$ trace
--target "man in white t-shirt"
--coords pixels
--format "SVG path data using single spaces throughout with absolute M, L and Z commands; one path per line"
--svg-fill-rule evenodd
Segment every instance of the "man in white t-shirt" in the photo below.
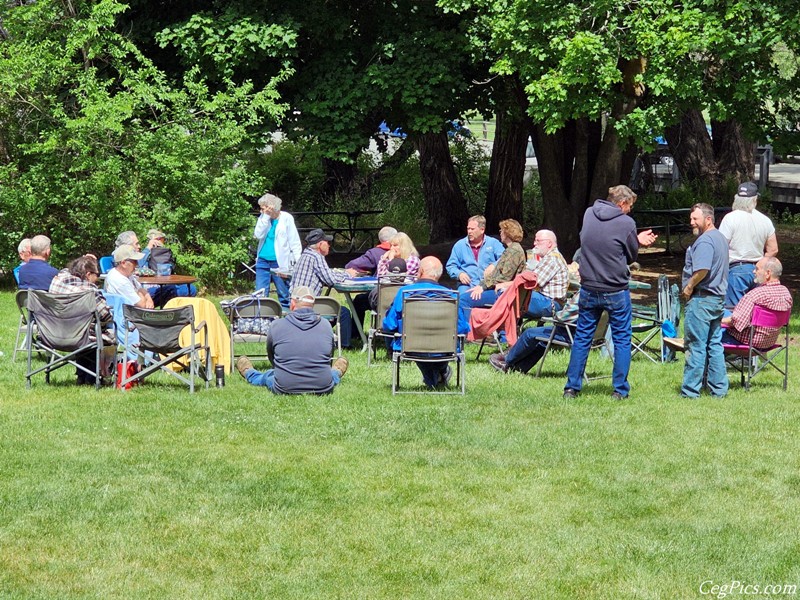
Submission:
M 758 186 L 752 182 L 745 182 L 738 187 L 732 207 L 732 211 L 723 218 L 719 230 L 728 241 L 729 247 L 729 275 L 725 306 L 731 309 L 755 285 L 755 264 L 763 257 L 775 257 L 779 251 L 774 226 L 770 219 L 755 208 L 758 200 Z
M 134 274 L 139 260 L 144 257 L 143 253 L 137 252 L 135 248 L 127 243 L 116 248 L 112 255 L 116 266 L 107 273 L 104 285 L 104 291 L 109 293 L 118 295 L 124 298 L 125 303 L 142 308 L 153 309 L 154 305 L 153 299 L 143 287 Z

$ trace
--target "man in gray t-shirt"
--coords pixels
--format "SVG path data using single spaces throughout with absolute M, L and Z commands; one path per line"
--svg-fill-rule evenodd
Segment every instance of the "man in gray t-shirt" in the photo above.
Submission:
M 729 388 L 721 340 L 722 334 L 721 324 L 728 281 L 728 242 L 714 225 L 714 209 L 706 203 L 694 204 L 690 217 L 690 222 L 697 239 L 687 251 L 682 278 L 682 296 L 686 301 L 684 325 L 685 343 L 687 352 L 681 394 L 685 397 L 698 397 L 705 377 L 711 395 L 719 397 L 725 396 Z

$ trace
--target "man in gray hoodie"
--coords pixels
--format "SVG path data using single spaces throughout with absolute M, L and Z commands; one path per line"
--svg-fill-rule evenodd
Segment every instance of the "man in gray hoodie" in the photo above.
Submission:
M 607 200 L 598 199 L 585 213 L 580 235 L 581 245 L 581 287 L 579 299 L 579 312 L 564 391 L 564 398 L 574 398 L 581 390 L 585 368 L 591 343 L 603 312 L 608 312 L 614 346 L 613 389 L 612 398 L 619 400 L 629 396 L 630 386 L 627 379 L 631 360 L 631 324 L 632 320 L 628 265 L 636 260 L 639 247 L 651 245 L 657 237 L 648 229 L 637 234 L 635 221 L 628 215 L 638 197 L 626 185 L 610 187 Z
M 299 285 L 292 290 L 289 313 L 285 318 L 277 320 L 271 325 L 267 343 L 267 352 L 274 368 L 263 372 L 256 370 L 247 356 L 241 356 L 236 363 L 237 370 L 251 385 L 264 386 L 277 394 L 326 394 L 332 392 L 348 368 L 347 358 L 340 357 L 331 365 L 334 338 L 331 325 L 313 311 L 314 296 L 310 289 Z

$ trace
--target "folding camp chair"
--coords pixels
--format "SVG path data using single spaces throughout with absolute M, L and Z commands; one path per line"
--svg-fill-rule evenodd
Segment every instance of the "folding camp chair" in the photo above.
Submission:
M 775 311 L 755 304 L 748 330 L 748 344 L 723 344 L 724 351 L 729 364 L 733 365 L 741 374 L 741 381 L 746 390 L 750 390 L 750 381 L 769 365 L 783 375 L 783 389 L 786 390 L 788 381 L 789 331 L 788 326 L 792 310 L 782 311 Z M 757 348 L 752 345 L 756 328 L 772 330 L 784 330 L 775 343 L 765 348 Z M 781 354 L 785 355 L 782 369 L 777 360 Z
M 277 300 L 261 295 L 254 294 L 239 297 L 229 301 L 222 301 L 220 304 L 230 323 L 231 353 L 231 362 L 236 363 L 235 343 L 260 343 L 264 344 L 262 353 L 247 352 L 247 356 L 263 358 L 267 357 L 266 350 L 266 343 L 271 323 L 282 316 L 282 308 Z
M 27 299 L 27 361 L 26 384 L 30 389 L 32 376 L 44 371 L 46 383 L 50 383 L 50 373 L 66 365 L 73 365 L 81 372 L 94 377 L 96 390 L 100 388 L 102 380 L 102 327 L 97 309 L 95 294 L 91 289 L 73 294 L 52 294 L 38 290 L 28 290 Z M 46 365 L 33 369 L 32 364 L 32 356 L 37 350 L 43 352 L 48 360 Z M 89 370 L 80 360 L 89 352 L 95 353 L 94 371 Z M 94 339 L 90 338 L 93 331 Z
M 680 316 L 680 303 L 677 284 L 669 284 L 668 276 L 661 274 L 658 279 L 658 289 L 657 304 L 654 310 L 649 307 L 633 306 L 632 340 L 631 338 L 632 358 L 639 353 L 655 363 L 671 361 L 674 357 L 674 350 L 665 344 L 664 337 L 675 337 Z M 659 345 L 657 349 L 651 347 L 652 341 L 658 337 Z
M 18 353 L 23 353 L 27 352 L 28 332 L 28 311 L 27 307 L 28 289 L 17 290 L 16 297 L 16 302 L 20 314 L 13 355 L 12 356 L 12 362 L 15 362 Z M 43 351 L 39 349 L 33 344 L 33 352 L 41 353 Z M 34 325 L 33 331 L 33 335 L 36 336 L 36 329 Z
M 536 376 L 538 377 L 541 375 L 544 363 L 550 351 L 553 347 L 566 349 L 571 349 L 574 343 L 574 335 L 575 323 L 566 323 L 553 318 L 544 318 L 545 323 L 552 325 L 552 330 L 550 336 L 546 337 L 539 337 L 535 338 L 537 341 L 546 343 L 545 351 L 539 361 Z M 601 316 L 590 346 L 590 350 L 599 350 L 605 348 L 613 360 L 613 354 L 610 350 L 606 335 L 609 327 L 609 318 L 608 314 L 605 310 Z M 557 332 L 566 330 L 566 340 L 561 340 L 556 337 Z M 588 377 L 585 371 L 583 376 L 587 381 L 604 378 L 609 376 Z
M 160 370 L 176 378 L 189 387 L 190 393 L 194 393 L 195 377 L 201 377 L 208 389 L 211 375 L 211 355 L 208 343 L 208 328 L 204 320 L 195 325 L 194 318 L 194 307 L 190 305 L 172 309 L 151 310 L 125 304 L 122 309 L 125 320 L 125 347 L 134 351 L 142 365 L 142 369 L 135 373 L 128 374 L 128 354 L 124 353 L 122 369 L 123 376 L 117 385 L 124 391 L 129 383 L 140 382 L 146 377 Z M 188 345 L 182 346 L 179 339 L 182 331 L 187 325 L 190 329 L 190 341 Z M 139 334 L 139 345 L 132 345 L 129 340 L 130 334 L 135 329 Z M 185 377 L 181 371 L 188 365 L 189 377 Z M 179 371 L 168 367 L 173 364 L 178 365 Z M 197 334 L 202 334 L 198 342 Z M 184 364 L 187 359 L 189 365 Z
M 378 283 L 377 296 L 377 306 L 375 311 L 371 311 L 370 317 L 371 321 L 370 327 L 368 331 L 367 348 L 367 367 L 371 366 L 371 361 L 377 358 L 377 348 L 375 344 L 375 338 L 388 338 L 393 339 L 394 335 L 383 333 L 381 328 L 383 319 L 394 301 L 396 297 L 398 290 L 404 285 L 404 281 L 393 281 L 390 279 L 383 279 Z
M 465 355 L 464 351 L 465 335 L 457 333 L 458 323 L 458 294 L 453 290 L 410 290 L 403 293 L 402 308 L 403 315 L 400 351 L 394 351 L 392 355 L 393 365 L 392 393 L 397 395 L 400 382 L 400 365 L 402 361 L 425 362 L 456 362 L 456 392 L 439 391 L 433 393 L 456 393 L 465 394 Z
M 338 300 L 329 296 L 317 296 L 314 302 L 313 311 L 330 322 L 334 330 L 334 334 L 338 349 L 338 356 L 342 357 L 342 349 L 340 329 L 340 316 L 341 306 Z

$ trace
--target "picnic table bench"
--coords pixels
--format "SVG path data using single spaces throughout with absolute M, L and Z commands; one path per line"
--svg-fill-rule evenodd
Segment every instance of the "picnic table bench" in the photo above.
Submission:
M 359 221 L 363 216 L 383 214 L 383 210 L 351 210 L 349 211 L 304 211 L 290 213 L 295 217 L 298 230 L 302 239 L 310 231 L 315 228 L 322 228 L 325 232 L 334 236 L 332 251 L 354 252 L 365 245 L 374 245 L 375 237 L 380 227 L 359 226 Z M 342 219 L 346 223 L 341 223 Z

